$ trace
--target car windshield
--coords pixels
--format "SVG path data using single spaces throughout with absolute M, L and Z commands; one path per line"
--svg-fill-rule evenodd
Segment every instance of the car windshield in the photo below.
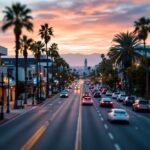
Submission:
M 115 110 L 114 113 L 119 114 L 126 114 L 126 112 L 122 110 Z
M 135 97 L 129 97 L 129 100 L 135 100 Z
M 149 104 L 149 102 L 147 101 L 141 101 L 138 103 L 143 104 Z
M 91 100 L 91 98 L 90 97 L 86 97 L 83 99 L 87 100 Z
M 126 97 L 126 95 L 121 95 L 122 97 Z
M 108 98 L 104 98 L 101 100 L 106 101 L 110 101 L 110 99 Z

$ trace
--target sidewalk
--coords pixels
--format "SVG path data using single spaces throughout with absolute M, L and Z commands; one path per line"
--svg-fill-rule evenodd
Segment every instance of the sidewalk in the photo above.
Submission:
M 44 103 L 37 104 L 35 99 L 34 103 L 35 102 L 34 106 L 33 104 L 32 106 L 32 98 L 30 98 L 27 100 L 27 104 L 23 106 L 25 107 L 24 108 L 16 109 L 14 109 L 14 102 L 10 102 L 10 113 L 6 113 L 6 105 L 4 108 L 4 120 L 0 120 L 0 125 L 4 124 L 4 123 L 14 119 L 21 115 L 22 115 L 30 111 L 31 110 L 35 109 L 37 107 L 42 105 L 40 104 L 45 105 L 47 104 L 49 100 L 53 100 L 54 99 L 59 95 L 57 94 L 53 95 L 52 97 L 48 98 L 44 101 L 42 102 Z
M 10 113 L 6 113 L 6 105 L 4 108 L 4 119 L 2 120 L 0 120 L 0 125 L 4 123 L 17 117 L 18 116 L 19 116 L 26 113 L 27 112 L 37 107 L 37 104 L 33 105 L 32 104 L 32 99 L 30 98 L 27 100 L 28 104 L 24 105 L 24 108 L 16 109 L 12 108 L 14 107 L 14 102 L 10 102 Z

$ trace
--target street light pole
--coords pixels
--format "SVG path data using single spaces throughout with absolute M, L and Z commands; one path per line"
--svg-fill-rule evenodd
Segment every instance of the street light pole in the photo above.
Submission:
M 2 81 L 1 82 L 2 87 L 1 85 L 2 89 L 2 98 L 1 96 L 2 100 L 1 107 L 1 112 L 0 119 L 4 119 L 4 84 L 3 77 L 4 79 L 3 73 L 2 71 L 1 78 Z
M 7 108 L 6 112 L 9 113 L 10 113 L 10 108 L 9 110 L 10 105 L 9 101 L 10 103 L 9 98 L 9 94 L 10 84 L 9 80 L 10 80 L 8 71 L 7 73 L 8 85 L 8 89 L 7 102 Z

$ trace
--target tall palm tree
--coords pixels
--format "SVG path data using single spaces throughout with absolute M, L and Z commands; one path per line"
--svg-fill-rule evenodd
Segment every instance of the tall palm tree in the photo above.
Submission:
M 18 96 L 19 96 L 18 91 L 18 57 L 19 45 L 20 38 L 22 31 L 23 28 L 25 28 L 29 31 L 32 31 L 33 27 L 33 24 L 31 22 L 32 17 L 29 15 L 31 12 L 32 11 L 25 6 L 27 5 L 23 5 L 19 3 L 15 3 L 14 5 L 13 3 L 11 7 L 6 7 L 4 11 L 3 11 L 5 15 L 4 18 L 4 25 L 2 26 L 2 30 L 5 31 L 9 28 L 13 26 L 14 27 L 15 41 L 15 46 L 16 62 L 16 74 L 15 72 L 16 80 L 16 84 L 15 97 L 15 101 L 14 108 L 18 108 L 17 104 Z
M 44 39 L 45 44 L 46 48 L 47 62 L 47 78 L 46 91 L 46 95 L 48 98 L 49 93 L 48 95 L 49 91 L 49 85 L 48 70 L 48 54 L 47 45 L 53 35 L 53 28 L 48 26 L 48 25 L 46 22 L 43 26 L 42 24 L 41 27 L 39 31 L 39 35 L 40 35 L 42 39 Z
M 28 51 L 30 48 L 31 44 L 33 41 L 30 37 L 29 39 L 26 35 L 22 35 L 24 36 L 20 39 L 20 53 L 22 53 L 24 57 L 24 67 L 25 81 L 25 95 L 24 104 L 27 104 L 27 90 L 26 92 L 27 88 L 27 63 Z
M 47 55 L 51 57 L 52 65 L 51 64 L 52 71 L 51 69 L 52 77 L 52 83 L 53 85 L 53 80 L 54 68 L 53 69 L 54 65 L 54 61 L 59 57 L 58 49 L 58 45 L 55 43 L 53 43 L 50 48 L 49 48 L 47 52 L 49 54 Z M 53 90 L 53 86 L 52 87 L 52 92 Z
M 39 101 L 39 65 L 41 54 L 45 51 L 44 46 L 44 44 L 40 41 L 36 41 L 38 42 L 34 41 L 36 42 L 32 43 L 31 47 L 31 51 L 33 52 L 36 62 L 36 76 L 37 80 L 36 78 L 37 83 L 36 87 L 37 85 L 37 94 L 36 92 L 37 96 L 37 100 Z
M 113 41 L 115 44 L 111 47 L 109 53 L 108 51 L 108 55 L 113 62 L 117 65 L 121 66 L 122 67 L 122 71 L 124 76 L 125 84 L 126 82 L 126 87 L 129 87 L 129 84 L 127 83 L 128 79 L 126 72 L 127 68 L 131 66 L 133 62 L 137 61 L 140 57 L 140 55 L 136 50 L 136 46 L 137 48 L 140 44 L 138 37 L 136 36 L 132 33 L 126 32 L 128 33 L 121 33 L 114 36 Z M 129 89 L 126 91 L 129 92 Z
M 134 28 L 135 26 L 134 33 L 136 33 L 138 35 L 139 39 L 143 41 L 144 48 L 145 54 L 145 58 L 146 74 L 146 96 L 148 96 L 149 92 L 149 78 L 148 63 L 147 52 L 146 45 L 146 41 L 148 37 L 148 33 L 150 33 L 150 20 L 149 18 L 141 17 L 141 18 L 134 22 Z

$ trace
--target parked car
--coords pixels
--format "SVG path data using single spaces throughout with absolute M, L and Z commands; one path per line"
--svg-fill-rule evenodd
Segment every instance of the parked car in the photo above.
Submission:
M 111 99 L 109 98 L 102 98 L 99 103 L 100 106 L 103 107 L 101 106 L 106 106 L 113 107 L 113 103 Z
M 125 100 L 123 102 L 124 105 L 132 105 L 134 102 L 136 98 L 136 96 L 126 96 Z
M 106 94 L 107 90 L 107 88 L 102 88 L 101 92 L 103 93 L 101 94 Z
M 110 122 L 119 121 L 123 121 L 129 123 L 129 114 L 125 111 L 127 110 L 121 109 L 111 109 L 110 111 L 109 109 L 108 115 L 108 119 Z
M 60 93 L 60 97 L 63 98 L 69 97 L 69 93 L 65 90 L 64 90 Z
M 101 97 L 101 93 L 98 91 L 97 91 L 93 94 L 94 98 L 100 98 Z
M 120 93 L 118 92 L 114 92 L 112 95 L 113 100 L 114 99 L 118 99 L 117 98 Z
M 93 105 L 93 99 L 92 101 L 91 97 L 84 97 L 82 100 L 82 105 Z
M 123 102 L 125 100 L 126 96 L 125 94 L 119 94 L 117 98 L 117 101 Z
M 137 98 L 133 104 L 133 110 L 136 111 L 144 110 L 145 111 L 150 111 L 150 102 L 149 101 L 142 98 L 138 98 L 138 100 Z

